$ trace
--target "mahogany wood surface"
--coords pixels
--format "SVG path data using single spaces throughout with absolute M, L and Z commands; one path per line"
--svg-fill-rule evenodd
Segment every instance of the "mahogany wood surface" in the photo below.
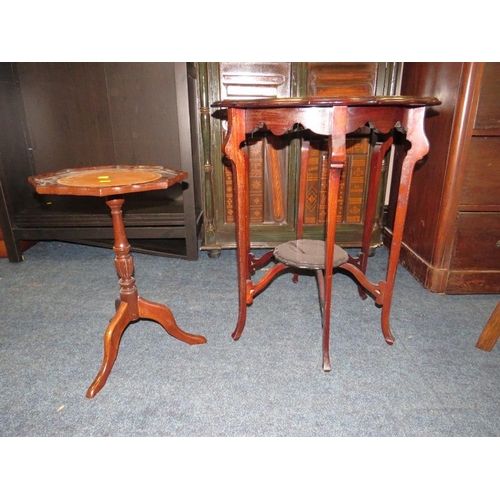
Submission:
M 86 396 L 91 399 L 104 387 L 117 357 L 121 337 L 130 323 L 143 319 L 156 321 L 172 336 L 191 345 L 205 343 L 205 337 L 188 333 L 179 328 L 170 309 L 166 306 L 148 301 L 139 296 L 133 275 L 134 263 L 126 233 L 122 211 L 125 194 L 164 189 L 186 178 L 188 173 L 160 166 L 124 165 L 109 165 L 103 166 L 61 170 L 57 172 L 32 176 L 28 179 L 40 194 L 88 196 L 107 197 L 106 202 L 111 211 L 114 236 L 115 265 L 119 278 L 120 296 L 116 303 L 116 314 L 110 321 L 104 336 L 104 354 L 101 367 L 95 379 L 88 389 Z
M 500 292 L 500 168 L 498 151 L 500 146 L 500 109 L 499 104 L 500 62 L 420 62 L 405 63 L 400 91 L 410 94 L 433 94 L 442 101 L 437 114 L 429 112 L 425 127 L 431 146 L 430 152 L 414 174 L 400 263 L 426 288 L 435 293 L 456 294 L 495 294 Z M 384 242 L 389 245 L 393 216 L 391 208 L 399 195 L 395 188 L 391 193 Z M 397 154 L 394 166 L 395 174 L 399 169 L 399 159 Z
M 234 181 L 238 270 L 239 310 L 237 325 L 232 335 L 235 340 L 240 338 L 246 322 L 246 308 L 277 273 L 275 269 L 268 270 L 258 283 L 253 284 L 251 275 L 255 268 L 255 263 L 250 253 L 248 153 L 243 146 L 249 137 L 260 131 L 268 131 L 276 135 L 281 135 L 291 131 L 306 130 L 326 136 L 328 140 L 329 179 L 327 200 L 325 270 L 320 292 L 323 304 L 323 369 L 327 371 L 331 369 L 329 350 L 331 296 L 336 224 L 336 214 L 340 177 L 346 158 L 346 134 L 368 125 L 377 133 L 387 134 L 397 128 L 405 133 L 407 141 L 411 144 L 402 165 L 393 234 L 386 279 L 378 284 L 371 283 L 365 278 L 366 259 L 341 265 L 354 274 L 361 286 L 365 286 L 375 297 L 377 304 L 382 306 L 381 328 L 386 342 L 390 344 L 394 342 L 389 323 L 392 296 L 401 244 L 412 174 L 416 162 L 425 156 L 429 147 L 424 131 L 424 119 L 426 107 L 440 104 L 438 99 L 430 97 L 374 97 L 356 97 L 289 99 L 227 100 L 214 103 L 214 107 L 228 108 L 228 131 L 223 146 L 223 151 L 232 167 Z M 368 212 L 374 211 L 375 185 L 368 203 Z M 370 180 L 374 184 L 379 181 L 376 167 Z M 388 137 L 380 141 L 379 150 L 383 150 Z M 376 153 L 373 160 L 380 163 L 383 156 Z M 366 222 L 371 225 L 371 212 Z M 283 269 L 283 264 L 278 264 L 277 269 Z M 363 247 L 362 252 L 367 253 L 368 249 Z

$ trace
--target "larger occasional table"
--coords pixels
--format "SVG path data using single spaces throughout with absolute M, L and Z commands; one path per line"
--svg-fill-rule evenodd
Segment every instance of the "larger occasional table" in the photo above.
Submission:
M 307 131 L 323 136 L 327 140 L 329 158 L 325 250 L 321 258 L 323 274 L 320 285 L 323 327 L 323 369 L 328 372 L 331 368 L 329 350 L 332 279 L 334 265 L 351 272 L 362 287 L 373 295 L 378 305 L 382 307 L 381 324 L 383 334 L 388 345 L 394 342 L 389 323 L 391 304 L 407 209 L 412 174 L 415 164 L 427 154 L 429 146 L 424 130 L 424 119 L 427 107 L 441 104 L 437 98 L 404 96 L 386 97 L 290 98 L 227 100 L 216 102 L 211 106 L 227 111 L 228 130 L 222 148 L 233 173 L 238 274 L 239 304 L 237 325 L 231 337 L 239 339 L 245 327 L 247 308 L 254 299 L 287 264 L 281 263 L 269 268 L 256 283 L 251 279 L 254 272 L 267 258 L 256 259 L 250 252 L 249 192 L 250 188 L 248 154 L 246 144 L 264 132 L 280 136 L 290 133 L 296 134 Z M 362 249 L 358 258 L 343 263 L 336 260 L 337 248 L 335 240 L 337 202 L 341 173 L 346 160 L 346 135 L 367 127 L 376 135 L 377 146 L 373 152 Z M 399 181 L 399 189 L 386 278 L 377 283 L 371 283 L 365 276 L 377 189 L 380 177 L 380 163 L 396 129 L 403 134 L 410 146 L 403 161 Z M 315 251 L 318 245 L 307 245 Z M 311 265 L 311 270 L 319 266 Z
M 158 323 L 172 336 L 191 345 L 206 343 L 205 337 L 188 333 L 179 328 L 170 309 L 164 305 L 149 301 L 139 296 L 133 275 L 134 264 L 125 230 L 122 212 L 124 194 L 165 189 L 187 178 L 187 173 L 162 166 L 118 165 L 101 166 L 69 169 L 29 177 L 29 181 L 39 194 L 89 196 L 105 197 L 111 212 L 114 236 L 115 265 L 119 277 L 120 295 L 116 302 L 116 313 L 110 322 L 104 336 L 104 356 L 101 368 L 86 394 L 88 398 L 92 398 L 104 387 L 117 356 L 121 338 L 129 323 L 143 319 L 153 320 Z

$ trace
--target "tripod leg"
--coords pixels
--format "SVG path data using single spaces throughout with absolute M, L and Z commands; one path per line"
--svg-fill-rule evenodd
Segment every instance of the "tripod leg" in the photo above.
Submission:
M 206 343 L 206 338 L 202 336 L 188 333 L 179 328 L 175 321 L 173 314 L 168 307 L 157 303 L 151 302 L 140 297 L 138 298 L 139 314 L 140 318 L 152 320 L 157 322 L 171 335 L 179 340 L 191 345 Z
M 128 303 L 122 302 L 116 314 L 111 321 L 104 335 L 104 356 L 101 368 L 94 381 L 89 388 L 86 395 L 89 398 L 93 398 L 102 388 L 105 384 L 113 366 L 117 356 L 120 341 L 124 331 L 130 322 L 128 307 Z

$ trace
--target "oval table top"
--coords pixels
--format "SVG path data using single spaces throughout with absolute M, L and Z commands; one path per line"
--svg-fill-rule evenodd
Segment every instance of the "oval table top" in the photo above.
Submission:
M 292 107 L 296 108 L 307 107 L 357 106 L 388 106 L 411 107 L 434 106 L 441 104 L 441 101 L 434 97 L 424 96 L 405 96 L 353 96 L 311 97 L 297 98 L 293 97 L 279 98 L 234 99 L 227 99 L 215 102 L 210 107 L 227 108 L 262 109 L 267 108 L 283 108 Z

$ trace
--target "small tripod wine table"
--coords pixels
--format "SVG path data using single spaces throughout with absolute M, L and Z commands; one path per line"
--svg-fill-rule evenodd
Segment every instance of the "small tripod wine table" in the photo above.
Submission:
M 111 211 L 114 236 L 115 265 L 119 276 L 120 296 L 116 303 L 116 314 L 111 320 L 104 336 L 104 357 L 100 371 L 87 391 L 87 397 L 92 398 L 102 389 L 106 382 L 117 356 L 121 337 L 129 323 L 144 319 L 156 321 L 172 336 L 191 345 L 206 343 L 205 337 L 188 333 L 179 328 L 170 309 L 166 306 L 139 297 L 133 276 L 134 264 L 125 230 L 122 212 L 125 194 L 131 193 L 165 189 L 187 177 L 187 173 L 160 166 L 112 165 L 70 169 L 29 177 L 29 181 L 39 194 L 90 196 L 106 197 L 106 203 Z

